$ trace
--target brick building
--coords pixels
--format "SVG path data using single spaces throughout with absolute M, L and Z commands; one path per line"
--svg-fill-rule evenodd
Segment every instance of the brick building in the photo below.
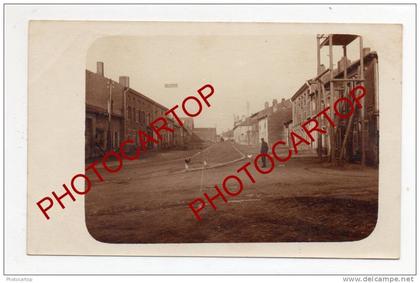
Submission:
M 104 77 L 103 68 L 103 64 L 98 61 L 97 69 L 97 73 L 86 70 L 86 108 L 85 131 L 85 158 L 92 158 L 103 155 L 107 150 L 118 148 L 121 138 L 124 137 L 124 115 L 122 94 L 125 90 L 124 86 Z
M 307 120 L 313 118 L 322 110 L 330 106 L 340 97 L 348 96 L 349 90 L 363 83 L 367 92 L 363 100 L 363 109 L 356 109 L 351 119 L 340 120 L 331 110 L 329 115 L 335 119 L 337 126 L 333 133 L 328 121 L 324 118 L 320 118 L 320 126 L 328 132 L 324 134 L 313 132 L 315 140 L 310 145 L 300 144 L 298 149 L 306 149 L 321 156 L 326 155 L 331 157 L 332 151 L 335 159 L 343 158 L 348 161 L 360 161 L 362 157 L 362 139 L 365 134 L 364 151 L 366 165 L 377 165 L 379 161 L 379 118 L 378 95 L 378 57 L 376 52 L 370 52 L 370 48 L 362 48 L 361 53 L 363 61 L 359 59 L 352 62 L 344 55 L 337 63 L 337 68 L 332 70 L 321 68 L 316 78 L 306 81 L 292 97 L 293 118 L 289 128 L 305 137 L 305 133 L 299 132 L 301 123 Z M 359 37 L 355 35 L 329 35 L 333 45 L 347 44 Z M 333 96 L 331 89 L 332 82 L 334 82 L 334 91 Z M 362 124 L 366 134 L 362 133 Z M 342 112 L 349 111 L 343 108 Z M 347 140 L 344 142 L 347 133 Z
M 362 123 L 364 123 L 365 139 L 365 158 L 366 165 L 378 165 L 379 161 L 379 110 L 378 63 L 378 56 L 376 52 L 370 52 L 370 49 L 364 48 L 363 52 L 364 56 L 363 60 L 364 78 L 363 84 L 366 90 L 366 94 L 363 99 L 363 111 L 357 108 L 351 121 L 352 125 L 350 126 L 349 137 L 345 147 L 344 158 L 350 161 L 359 161 L 362 157 Z M 347 126 L 345 121 L 340 121 L 335 138 L 335 146 L 336 156 L 339 157 L 339 152 L 343 144 L 344 139 Z M 357 78 L 360 67 L 360 60 L 357 60 L 348 66 L 346 75 L 350 78 Z M 344 74 L 343 69 L 338 69 L 335 79 L 342 79 Z M 348 85 L 348 89 L 355 87 L 361 83 L 354 83 L 353 86 Z M 339 96 L 344 96 L 343 90 L 338 89 Z
M 291 132 L 292 131 L 304 137 L 306 135 L 301 128 L 301 125 L 306 121 L 314 117 L 318 114 L 318 110 L 316 106 L 316 96 L 314 95 L 316 90 L 316 84 L 310 84 L 307 80 L 296 92 L 291 98 L 292 104 L 292 121 L 289 127 Z M 299 150 L 307 150 L 311 152 L 316 153 L 318 146 L 319 141 L 318 136 L 319 132 L 314 132 L 313 135 L 316 140 L 308 145 L 302 142 L 299 146 Z M 322 138 L 322 144 L 326 145 L 327 135 L 319 135 L 319 138 Z M 320 121 L 322 129 L 325 129 L 324 120 Z
M 157 139 L 157 136 L 149 126 L 150 123 L 159 117 L 163 117 L 168 108 L 158 103 L 135 90 L 130 88 L 129 85 L 125 85 L 129 89 L 125 93 L 126 104 L 125 131 L 125 137 L 135 140 L 137 144 L 139 143 L 138 138 L 138 130 L 145 132 Z M 157 144 L 150 142 L 148 146 L 151 149 L 167 149 L 174 145 L 175 133 L 171 133 L 167 131 L 162 131 L 162 140 Z M 167 119 L 169 128 L 174 128 L 174 123 L 173 119 Z M 120 84 L 124 84 L 128 80 L 124 80 L 123 77 L 120 77 Z M 175 127 L 175 130 L 180 131 L 180 127 Z M 177 136 L 181 135 L 177 132 Z
M 85 137 L 85 158 L 89 159 L 101 156 L 107 151 L 113 149 L 118 151 L 120 142 L 129 138 L 133 139 L 138 146 L 139 142 L 137 133 L 140 129 L 157 139 L 156 135 L 148 125 L 152 121 L 161 116 L 169 109 L 130 87 L 129 82 L 129 77 L 121 76 L 118 83 L 104 76 L 104 66 L 102 62 L 97 62 L 97 73 L 86 70 L 86 114 Z M 174 120 L 169 118 L 168 125 L 176 130 L 173 133 L 162 131 L 163 136 L 161 142 L 157 145 L 150 142 L 148 146 L 150 150 L 157 149 L 164 149 L 183 145 L 186 132 L 183 128 L 178 126 Z M 129 145 L 126 150 L 130 150 Z

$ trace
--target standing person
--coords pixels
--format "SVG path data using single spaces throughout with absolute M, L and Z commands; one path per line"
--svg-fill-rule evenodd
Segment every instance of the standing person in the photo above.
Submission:
M 265 142 L 264 138 L 261 138 L 261 146 L 260 153 L 267 154 L 268 152 L 268 148 L 269 150 L 267 142 Z M 262 157 L 262 161 L 263 165 L 262 168 L 265 168 L 266 166 L 266 157 L 264 154 Z

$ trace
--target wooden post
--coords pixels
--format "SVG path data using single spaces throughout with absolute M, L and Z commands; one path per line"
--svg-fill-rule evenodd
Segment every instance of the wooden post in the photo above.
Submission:
M 316 113 L 319 113 L 321 108 L 321 83 L 318 82 L 318 89 L 315 94 L 316 102 L 315 107 L 316 105 Z M 317 150 L 318 156 L 322 161 L 322 137 L 319 132 L 318 134 L 317 132 Z
M 362 107 L 361 110 L 361 125 L 362 137 L 361 144 L 362 158 L 361 162 L 362 166 L 366 166 L 366 123 L 365 118 L 366 120 L 365 105 L 365 99 L 362 99 L 361 102 Z M 363 87 L 364 83 L 364 63 L 363 44 L 363 40 L 362 36 L 359 36 L 360 57 L 360 73 L 359 75 L 361 80 L 362 80 L 361 84 Z
M 341 161 L 343 158 L 344 154 L 347 144 L 348 137 L 353 126 L 353 121 L 355 114 L 354 112 L 353 115 L 351 115 L 348 121 L 348 123 L 346 129 L 345 135 L 343 141 L 342 147 L 341 148 L 339 160 Z
M 330 34 L 329 37 L 329 58 L 330 80 L 330 99 L 329 103 L 330 109 L 330 115 L 334 122 L 335 124 L 335 115 L 333 110 L 334 94 L 334 85 L 333 78 L 334 80 L 333 69 L 333 49 L 332 38 L 332 34 Z M 336 162 L 335 158 L 335 131 L 334 127 L 330 126 L 330 158 L 331 162 L 335 163 Z
M 347 125 L 344 138 L 343 139 L 340 151 L 339 160 L 340 164 L 341 163 L 344 155 L 347 142 L 348 135 L 352 124 L 353 119 L 353 115 L 352 115 L 349 120 L 347 124 Z M 347 78 L 347 50 L 346 46 L 343 46 L 344 69 L 343 74 L 343 78 L 346 80 Z M 343 96 L 347 96 L 348 95 L 347 82 L 348 81 L 345 81 L 344 84 Z
M 321 72 L 321 69 L 320 64 L 321 66 L 320 57 L 320 42 L 321 36 L 319 35 L 317 35 L 317 74 L 318 76 Z
M 315 95 L 316 95 L 316 111 L 318 114 L 321 110 L 321 101 L 323 92 L 322 91 L 322 83 L 319 79 L 318 84 L 318 90 Z M 317 76 L 320 75 L 321 71 L 320 52 L 320 44 L 321 36 L 317 34 Z M 317 150 L 318 156 L 322 161 L 322 139 L 321 135 L 317 132 Z

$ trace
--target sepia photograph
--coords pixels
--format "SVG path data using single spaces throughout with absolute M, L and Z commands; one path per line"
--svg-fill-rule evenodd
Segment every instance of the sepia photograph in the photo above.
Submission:
M 98 39 L 88 49 L 85 73 L 85 164 L 86 168 L 85 221 L 88 232 L 97 241 L 105 243 L 143 244 L 154 243 L 254 243 L 287 242 L 346 242 L 366 239 L 374 230 L 378 219 L 380 114 L 379 71 L 381 55 L 371 37 L 356 33 L 326 33 L 321 29 L 316 33 L 299 33 L 284 28 L 280 35 L 247 35 L 229 36 L 207 35 L 106 36 Z M 48 206 L 40 202 L 39 207 L 47 218 Z
M 176 3 L 38 4 L 5 6 L 5 100 L 8 135 L 5 139 L 8 177 L 5 183 L 4 267 L 8 281 L 46 275 L 83 276 L 106 278 L 165 275 L 230 275 L 279 275 L 292 279 L 309 278 L 373 281 L 412 282 L 411 274 L 416 271 L 416 176 L 415 172 L 416 102 L 416 6 L 408 4 L 214 3 Z

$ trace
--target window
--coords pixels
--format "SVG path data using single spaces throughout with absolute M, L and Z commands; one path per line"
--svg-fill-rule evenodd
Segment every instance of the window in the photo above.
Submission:
M 132 116 L 131 118 L 132 112 L 131 113 L 131 108 L 129 105 L 128 110 L 128 120 L 131 120 Z
M 141 123 L 145 123 L 145 112 L 143 111 L 141 111 Z
M 119 143 L 119 134 L 116 130 L 116 132 L 114 132 L 114 142 L 113 146 L 114 148 L 118 147 Z

